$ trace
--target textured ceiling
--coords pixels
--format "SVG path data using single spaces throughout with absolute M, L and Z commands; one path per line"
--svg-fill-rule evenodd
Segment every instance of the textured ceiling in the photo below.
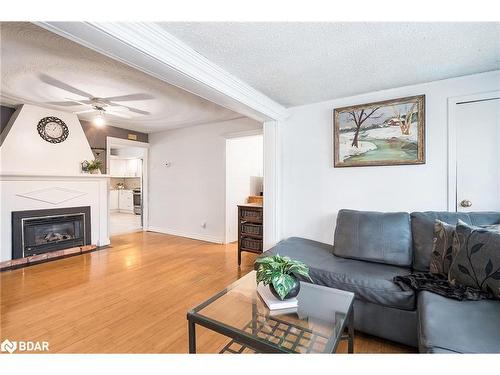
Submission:
M 95 97 L 113 97 L 134 94 L 142 94 L 148 100 L 134 100 L 120 101 L 119 104 L 150 113 L 146 115 L 125 110 L 125 114 L 132 118 L 126 119 L 106 114 L 107 122 L 113 125 L 145 132 L 150 132 L 242 117 L 238 114 L 139 71 L 29 23 L 5 23 L 0 23 L 0 43 L 1 70 L 0 97 L 3 104 L 17 105 L 23 103 L 30 103 L 72 112 L 89 109 L 81 105 L 64 106 L 49 104 L 55 101 L 63 101 L 67 98 L 81 101 L 87 99 L 83 96 L 76 94 L 47 83 L 57 81 L 91 94 Z M 95 113 L 79 114 L 80 118 L 90 120 L 95 117 Z
M 285 106 L 294 106 L 373 91 L 499 69 L 500 65 L 500 23 L 267 23 L 159 23 L 163 28 L 221 67 Z

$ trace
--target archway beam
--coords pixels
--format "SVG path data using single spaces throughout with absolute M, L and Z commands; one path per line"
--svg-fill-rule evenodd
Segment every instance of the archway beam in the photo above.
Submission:
M 164 81 L 239 113 L 262 122 L 268 120 L 283 120 L 289 115 L 286 108 L 218 66 L 169 33 L 156 23 L 151 22 L 38 22 L 36 24 L 46 29 L 98 52 L 135 68 Z

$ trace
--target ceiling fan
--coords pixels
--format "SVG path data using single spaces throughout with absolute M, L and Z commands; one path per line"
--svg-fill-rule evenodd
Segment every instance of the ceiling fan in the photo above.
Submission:
M 67 100 L 84 106 L 89 107 L 89 109 L 78 111 L 73 113 L 80 114 L 94 112 L 98 112 L 98 115 L 104 116 L 106 114 L 110 114 L 118 117 L 125 118 L 131 118 L 131 116 L 125 113 L 129 111 L 126 107 L 118 106 L 112 106 L 107 104 L 100 98 L 90 98 L 85 102 L 72 99 L 66 97 Z
M 74 112 L 78 114 L 84 113 L 97 112 L 97 116 L 95 120 L 96 125 L 104 125 L 104 113 L 123 118 L 132 118 L 127 112 L 131 112 L 143 115 L 149 115 L 150 112 L 117 103 L 116 102 L 139 100 L 150 100 L 155 98 L 147 93 L 139 93 L 110 97 L 100 98 L 54 78 L 46 74 L 40 74 L 39 77 L 42 82 L 82 97 L 84 99 L 65 98 L 65 101 L 48 102 L 47 104 L 62 106 L 69 106 L 82 105 L 90 108 L 85 110 Z

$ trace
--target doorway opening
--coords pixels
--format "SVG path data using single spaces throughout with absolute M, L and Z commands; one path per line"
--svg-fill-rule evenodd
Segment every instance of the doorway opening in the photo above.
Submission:
M 140 142 L 119 139 L 108 137 L 107 148 L 107 172 L 110 176 L 109 193 L 109 228 L 111 236 L 145 230 L 147 227 L 147 160 L 148 144 Z
M 226 139 L 226 216 L 225 243 L 230 243 L 238 241 L 238 205 L 250 203 L 262 204 L 264 199 L 263 194 L 263 134 L 255 134 L 254 135 L 238 136 Z

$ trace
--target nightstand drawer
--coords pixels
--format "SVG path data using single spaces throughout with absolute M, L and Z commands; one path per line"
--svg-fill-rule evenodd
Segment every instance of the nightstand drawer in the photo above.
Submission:
M 242 222 L 241 227 L 241 234 L 243 235 L 247 235 L 245 234 L 251 235 L 262 236 L 263 234 L 263 226 L 260 224 L 254 224 L 246 222 Z
M 263 220 L 263 218 L 262 209 L 257 209 L 259 210 L 246 208 L 241 208 L 240 211 L 240 219 L 244 221 L 255 222 L 259 222 L 260 224 Z
M 259 251 L 261 252 L 263 248 L 262 240 L 247 237 L 243 237 L 241 240 L 241 245 L 242 249 L 252 250 L 255 251 Z

